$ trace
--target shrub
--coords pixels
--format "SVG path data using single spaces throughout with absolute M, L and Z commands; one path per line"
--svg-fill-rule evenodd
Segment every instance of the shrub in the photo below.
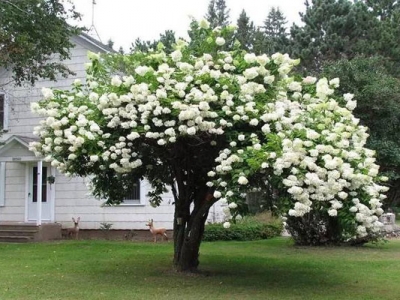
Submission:
M 246 217 L 234 224 L 232 224 L 230 228 L 224 228 L 221 223 L 210 224 L 206 225 L 203 237 L 203 241 L 216 241 L 220 240 L 227 241 L 231 240 L 246 241 L 264 239 L 275 237 L 280 235 L 283 229 L 282 221 L 279 219 L 271 217 L 270 214 L 265 213 L 254 216 Z

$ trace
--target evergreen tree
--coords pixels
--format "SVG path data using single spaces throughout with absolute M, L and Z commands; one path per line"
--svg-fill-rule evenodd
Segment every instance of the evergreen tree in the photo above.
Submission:
M 246 50 L 250 50 L 253 49 L 255 31 L 255 27 L 253 23 L 247 15 L 244 9 L 242 11 L 237 21 L 237 30 L 235 36 L 235 37 L 240 43 L 242 48 Z
M 300 14 L 301 18 L 305 25 L 301 27 L 296 25 L 292 25 L 291 32 L 293 42 L 292 46 L 293 56 L 301 58 L 302 62 L 302 66 L 312 72 L 317 73 L 321 71 L 323 63 L 329 61 L 333 61 L 344 58 L 350 59 L 360 54 L 364 55 L 368 55 L 375 52 L 371 47 L 375 47 L 376 43 L 376 35 L 373 29 L 378 26 L 379 20 L 373 16 L 364 3 L 360 2 L 354 2 L 347 0 L 312 0 L 312 5 L 306 0 L 306 12 Z
M 160 42 L 165 46 L 164 50 L 166 53 L 170 53 L 174 51 L 173 46 L 176 42 L 175 33 L 173 30 L 166 30 L 162 35 L 161 33 L 159 40 L 154 41 L 155 47 Z
M 217 15 L 215 5 L 215 0 L 210 0 L 210 3 L 209 3 L 207 12 L 205 16 L 205 18 L 210 24 L 211 28 L 214 28 L 219 25 L 216 25 L 217 21 Z
M 106 45 L 111 49 L 113 49 L 114 43 L 114 42 L 111 38 L 107 41 Z
M 152 46 L 152 42 L 150 41 L 145 41 L 139 38 L 138 38 L 134 41 L 135 42 L 131 44 L 130 51 L 131 52 L 139 51 L 144 52 L 148 52 L 149 50 Z
M 254 53 L 259 55 L 260 54 L 266 53 L 266 42 L 267 44 L 266 38 L 264 32 L 262 28 L 257 28 L 254 33 L 254 37 L 253 50 Z
M 151 49 L 155 50 L 160 42 L 164 45 L 164 51 L 167 53 L 171 53 L 173 50 L 173 45 L 176 41 L 175 36 L 175 32 L 171 30 L 166 30 L 164 33 L 160 34 L 160 38 L 157 40 L 149 41 L 144 41 L 139 38 L 136 39 L 134 43 L 132 43 L 130 50 L 132 52 L 136 51 L 147 52 Z
M 279 8 L 275 8 L 273 7 L 270 11 L 264 23 L 265 43 L 265 47 L 264 51 L 271 54 L 276 52 L 280 52 L 284 53 L 287 51 L 288 43 L 289 43 L 287 30 L 286 26 L 287 22 L 286 18 Z
M 229 15 L 230 11 L 227 7 L 225 1 L 226 0 L 211 0 L 208 6 L 208 10 L 205 16 L 205 18 L 210 24 L 211 28 L 227 26 L 229 23 Z

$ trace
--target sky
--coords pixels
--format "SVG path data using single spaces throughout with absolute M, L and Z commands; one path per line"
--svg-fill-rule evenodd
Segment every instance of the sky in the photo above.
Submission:
M 161 33 L 168 29 L 174 30 L 178 37 L 187 37 L 186 33 L 189 26 L 190 20 L 189 16 L 192 16 L 199 20 L 203 18 L 207 11 L 209 0 L 95 0 L 96 4 L 94 7 L 94 26 L 102 42 L 106 43 L 109 39 L 113 40 L 115 44 L 114 48 L 117 49 L 121 46 L 128 51 L 132 42 L 137 38 L 144 40 L 153 40 L 158 38 Z M 226 0 L 227 7 L 230 9 L 230 21 L 235 24 L 243 8 L 247 14 L 257 27 L 262 25 L 272 7 L 279 7 L 286 17 L 290 26 L 293 22 L 301 24 L 299 13 L 305 9 L 304 0 Z M 73 0 L 77 11 L 83 14 L 83 19 L 79 24 L 90 28 L 92 24 L 92 4 L 93 0 Z

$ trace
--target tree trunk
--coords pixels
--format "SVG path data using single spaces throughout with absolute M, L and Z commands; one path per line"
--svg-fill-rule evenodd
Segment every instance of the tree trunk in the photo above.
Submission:
M 185 219 L 185 211 L 179 211 L 177 206 L 174 221 L 174 265 L 178 271 L 187 272 L 196 272 L 199 264 L 199 251 L 209 210 L 213 203 L 215 203 L 214 199 L 207 200 L 202 203 L 197 205 L 193 210 L 190 215 L 186 215 Z

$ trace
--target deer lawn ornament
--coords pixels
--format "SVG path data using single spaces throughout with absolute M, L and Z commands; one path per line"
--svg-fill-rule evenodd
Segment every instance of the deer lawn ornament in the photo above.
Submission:
M 152 219 L 145 225 L 150 227 L 149 228 L 149 229 L 153 236 L 154 241 L 156 244 L 157 240 L 157 235 L 161 235 L 162 239 L 166 238 L 167 242 L 168 241 L 168 237 L 166 233 L 166 228 L 155 228 L 153 224 L 153 219 Z

